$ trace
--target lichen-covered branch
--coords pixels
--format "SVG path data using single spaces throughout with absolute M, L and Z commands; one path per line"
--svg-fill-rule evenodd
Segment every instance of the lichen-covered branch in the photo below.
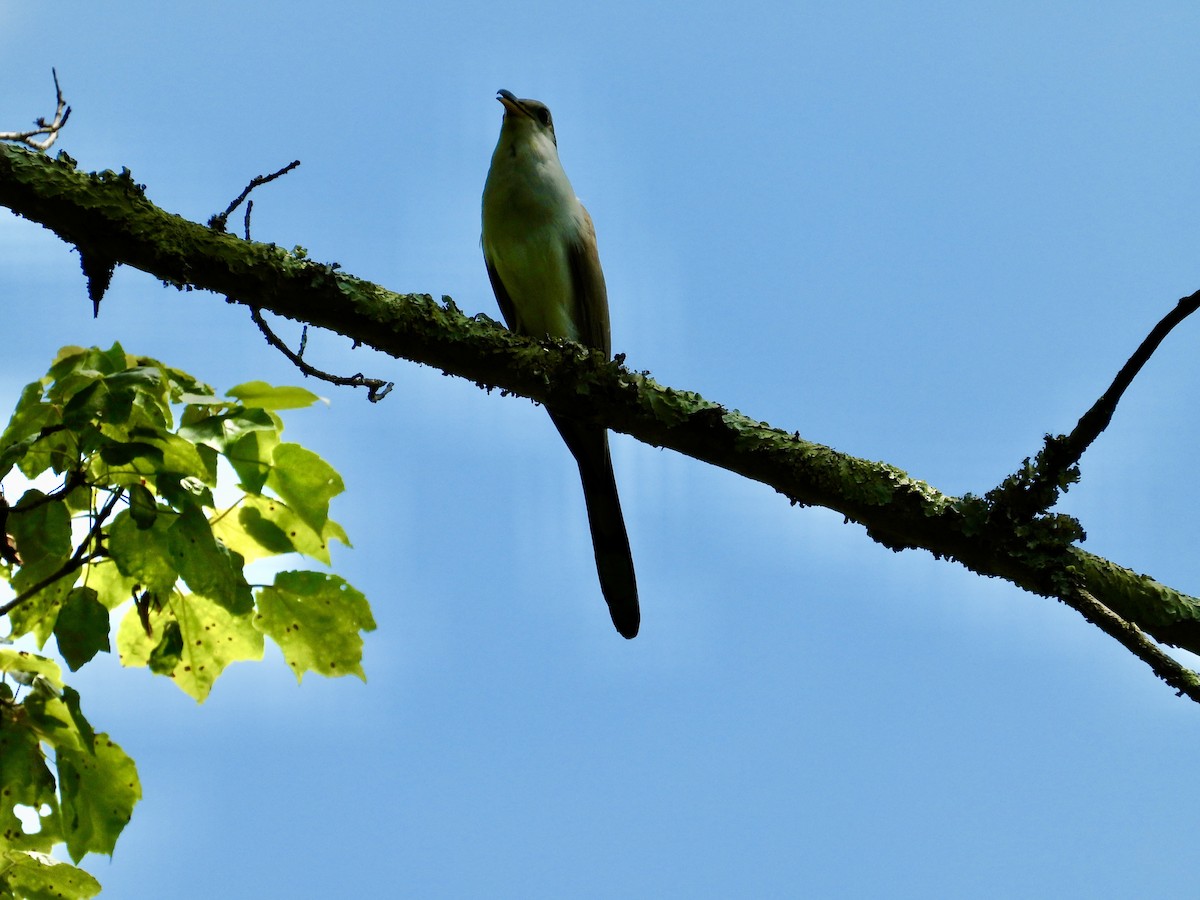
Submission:
M 175 286 L 207 290 L 250 306 L 331 330 L 396 357 L 412 360 L 476 382 L 534 399 L 565 415 L 594 420 L 653 445 L 670 448 L 769 485 L 796 503 L 827 507 L 864 526 L 872 538 L 893 549 L 922 548 L 985 575 L 1001 577 L 1030 591 L 1067 602 L 1112 635 L 1134 626 L 1158 641 L 1200 652 L 1200 601 L 1088 553 L 1074 544 L 1079 527 L 1066 517 L 1040 514 L 1024 520 L 985 498 L 949 496 L 891 466 L 850 456 L 752 419 L 692 393 L 668 388 L 573 344 L 533 341 L 514 335 L 484 316 L 467 317 L 446 297 L 441 303 L 424 294 L 397 294 L 277 246 L 246 241 L 164 211 L 150 202 L 128 172 L 82 173 L 67 156 L 51 159 L 14 146 L 0 146 L 0 204 L 46 227 L 87 254 L 137 268 Z M 1094 602 L 1113 614 L 1096 616 Z

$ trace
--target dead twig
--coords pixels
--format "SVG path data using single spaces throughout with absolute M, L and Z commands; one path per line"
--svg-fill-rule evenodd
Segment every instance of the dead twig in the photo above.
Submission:
M 350 376 L 337 376 L 315 368 L 303 360 L 301 355 L 307 340 L 307 325 L 302 336 L 300 353 L 293 352 L 271 329 L 262 316 L 259 310 L 251 307 L 250 312 L 253 320 L 268 342 L 286 356 L 304 374 L 339 386 L 364 387 L 368 388 L 368 400 L 373 403 L 380 402 L 392 389 L 394 384 L 380 379 L 366 378 L 360 373 Z
M 263 176 L 257 176 L 251 180 L 245 189 L 229 205 L 224 212 L 214 215 L 208 222 L 209 227 L 220 232 L 225 232 L 228 218 L 255 188 L 268 183 L 288 173 L 300 165 L 300 161 L 296 160 L 276 172 Z M 248 232 L 248 222 L 249 208 L 247 214 L 247 234 Z
M 56 70 L 52 68 L 57 104 L 53 119 L 50 123 L 40 116 L 35 122 L 35 129 L 19 132 L 0 132 L 0 140 L 15 141 L 40 151 L 46 151 L 55 141 L 59 132 L 68 120 L 71 110 L 66 104 L 57 77 Z M 34 140 L 42 135 L 46 136 L 44 140 Z

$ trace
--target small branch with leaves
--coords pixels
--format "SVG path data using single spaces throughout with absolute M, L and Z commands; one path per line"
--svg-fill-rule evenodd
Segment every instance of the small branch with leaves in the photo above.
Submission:
M 10 601 L 0 606 L 0 616 L 9 614 L 13 610 L 51 585 L 103 556 L 105 552 L 101 544 L 103 526 L 124 494 L 123 489 L 112 492 L 107 501 L 95 514 L 91 527 L 70 558 L 58 569 L 24 590 Z

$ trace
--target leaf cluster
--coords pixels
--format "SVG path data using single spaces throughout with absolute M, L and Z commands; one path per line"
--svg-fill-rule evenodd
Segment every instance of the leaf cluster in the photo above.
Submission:
M 279 571 L 270 584 L 251 586 L 244 567 L 255 560 L 297 553 L 329 565 L 331 540 L 349 543 L 344 530 L 329 517 L 330 500 L 344 489 L 340 475 L 313 451 L 282 439 L 281 410 L 308 406 L 319 398 L 304 389 L 253 382 L 233 388 L 223 397 L 189 374 L 114 346 L 109 349 L 64 347 L 45 377 L 26 386 L 0 439 L 0 486 L 28 485 L 16 504 L 0 498 L 0 575 L 10 583 L 14 597 L 0 606 L 9 626 L 6 642 L 27 635 L 40 648 L 53 636 L 59 653 L 73 672 L 116 643 L 121 662 L 169 678 L 197 701 L 204 701 L 227 664 L 262 658 L 265 638 L 275 641 L 298 679 L 307 671 L 361 676 L 362 633 L 375 627 L 366 599 L 337 575 L 316 571 Z M 109 853 L 141 792 L 133 762 L 83 717 L 77 692 L 63 683 L 58 664 L 35 653 L 0 649 L 0 897 L 88 897 L 99 889 L 85 872 L 45 855 L 63 841 L 75 862 L 88 852 Z M 39 828 L 23 827 L 17 808 L 38 820 Z

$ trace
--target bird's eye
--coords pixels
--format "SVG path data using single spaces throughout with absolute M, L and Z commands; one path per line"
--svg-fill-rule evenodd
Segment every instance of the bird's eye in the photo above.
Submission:
M 543 107 L 537 111 L 538 118 L 542 125 L 549 127 L 551 124 L 551 118 L 550 111 Z

